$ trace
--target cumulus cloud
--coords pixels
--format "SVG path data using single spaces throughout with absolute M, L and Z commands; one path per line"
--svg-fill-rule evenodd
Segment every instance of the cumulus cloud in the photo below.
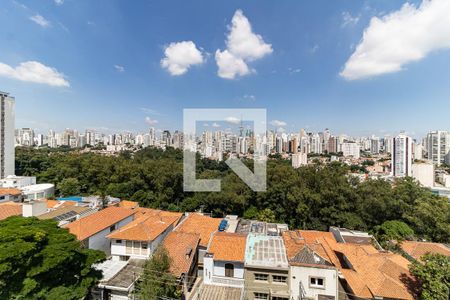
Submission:
M 243 76 L 249 74 L 254 71 L 249 69 L 249 68 L 245 61 L 241 58 L 235 56 L 227 50 L 222 51 L 216 50 L 215 57 L 218 68 L 218 76 L 222 78 L 229 79 L 233 79 L 237 76 Z
M 226 44 L 227 48 L 223 51 L 219 49 L 215 52 L 215 57 L 218 68 L 218 74 L 220 78 L 233 79 L 239 76 L 243 76 L 251 73 L 252 69 L 248 67 L 247 63 L 261 58 L 273 52 L 271 44 L 265 43 L 261 35 L 255 34 L 250 23 L 241 10 L 237 10 L 234 15 L 231 22 L 231 26 L 229 26 L 229 33 L 227 37 Z
M 8 77 L 10 78 L 28 82 L 32 82 L 50 85 L 53 86 L 60 86 L 69 87 L 70 85 L 63 74 L 59 72 L 54 68 L 46 66 L 39 62 L 35 61 L 27 61 L 19 64 L 19 66 L 14 67 L 0 62 L 0 76 Z
M 450 48 L 450 0 L 424 0 L 419 7 L 409 3 L 404 4 L 400 10 L 391 13 L 383 17 L 373 17 L 364 32 L 362 40 L 346 63 L 340 75 L 348 80 L 355 80 L 383 74 L 401 71 L 406 64 L 421 60 L 431 52 L 440 49 Z
M 123 66 L 119 65 L 114 65 L 114 68 L 119 72 L 124 72 L 125 70 L 125 68 Z
M 204 58 L 202 53 L 196 46 L 194 42 L 190 41 L 183 41 L 181 42 L 171 43 L 166 47 L 164 51 L 165 56 L 160 62 L 162 67 L 166 69 L 171 75 L 176 76 L 182 75 L 186 73 L 190 67 L 196 65 L 204 63 Z
M 50 27 L 49 26 L 51 25 L 50 21 L 49 21 L 42 16 L 43 15 L 37 14 L 35 15 L 30 17 L 29 19 L 44 28 Z
M 147 123 L 149 125 L 156 125 L 158 122 L 158 120 L 153 119 L 149 117 L 146 117 L 145 119 L 145 123 Z
M 224 120 L 227 122 L 233 124 L 240 124 L 241 120 L 239 118 L 233 117 L 228 117 Z
M 212 127 L 217 128 L 221 127 L 221 125 L 215 122 L 212 124 Z
M 62 5 L 64 2 L 64 0 L 54 0 L 55 4 L 58 5 Z
M 287 125 L 287 123 L 283 121 L 277 120 L 273 120 L 269 123 L 272 125 L 278 127 L 283 127 Z

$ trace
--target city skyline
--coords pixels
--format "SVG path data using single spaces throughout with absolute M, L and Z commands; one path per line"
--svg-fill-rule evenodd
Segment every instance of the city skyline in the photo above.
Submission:
M 403 1 L 328 3 L 297 3 L 275 4 L 268 2 L 227 3 L 211 4 L 196 0 L 187 4 L 172 1 L 157 3 L 137 2 L 132 6 L 124 6 L 119 2 L 79 2 L 50 0 L 39 4 L 22 1 L 7 1 L 0 11 L 0 37 L 5 41 L 0 54 L 0 88 L 16 97 L 16 128 L 30 127 L 42 132 L 72 128 L 82 130 L 89 128 L 107 132 L 144 131 L 150 126 L 172 130 L 181 129 L 182 108 L 268 108 L 268 121 L 274 123 L 270 129 L 281 127 L 288 132 L 304 128 L 314 132 L 332 127 L 337 134 L 347 133 L 354 136 L 396 134 L 403 130 L 412 136 L 423 136 L 429 131 L 450 128 L 448 116 L 450 89 L 445 79 L 450 76 L 448 42 L 449 17 L 440 14 L 448 4 L 443 1 L 424 2 L 412 1 L 407 4 Z M 396 32 L 415 29 L 411 24 L 426 24 L 434 35 L 426 40 L 418 33 L 411 39 L 395 36 Z M 378 42 L 394 52 L 397 37 L 414 53 L 399 53 L 385 57 L 372 44 Z M 390 33 L 382 40 L 375 39 L 387 29 Z M 242 36 L 251 41 L 248 45 L 239 41 Z M 365 56 L 369 61 L 357 60 Z M 281 29 L 285 34 L 277 34 Z

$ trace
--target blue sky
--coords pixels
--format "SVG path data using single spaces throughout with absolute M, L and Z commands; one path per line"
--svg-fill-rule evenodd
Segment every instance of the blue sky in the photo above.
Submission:
M 405 6 L 405 1 L 390 0 L 370 1 L 349 0 L 335 1 L 269 1 L 263 0 L 241 1 L 111 1 L 66 0 L 18 1 L 3 0 L 0 10 L 0 90 L 10 92 L 16 99 L 16 127 L 32 127 L 41 132 L 53 129 L 75 128 L 81 130 L 92 128 L 104 131 L 145 131 L 150 124 L 161 129 L 181 129 L 183 108 L 267 108 L 268 121 L 279 120 L 268 127 L 282 127 L 288 131 L 296 131 L 301 127 L 319 131 L 327 127 L 335 133 L 346 133 L 354 135 L 395 133 L 403 129 L 418 136 L 432 129 L 450 129 L 450 30 L 450 19 L 444 9 L 446 0 L 434 0 L 433 4 L 414 1 Z M 223 53 L 231 54 L 225 59 Z

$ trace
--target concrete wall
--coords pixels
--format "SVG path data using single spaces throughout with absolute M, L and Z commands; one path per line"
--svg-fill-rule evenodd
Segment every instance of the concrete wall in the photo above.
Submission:
M 300 292 L 300 284 L 303 288 L 307 298 L 318 299 L 318 295 L 322 295 L 333 296 L 338 300 L 338 278 L 336 269 L 328 269 L 308 267 L 292 266 L 290 268 L 290 287 L 291 295 L 294 299 L 298 299 Z M 324 288 L 320 288 L 316 287 L 310 285 L 310 277 L 323 278 L 324 282 Z
M 152 255 L 163 240 L 167 235 L 169 233 L 173 230 L 173 226 L 171 225 L 160 235 L 153 241 L 149 241 L 147 244 L 147 251 L 144 255 L 141 250 L 137 253 L 127 253 L 126 249 L 127 241 L 122 239 L 120 244 L 117 239 L 111 239 L 111 250 L 110 252 L 114 260 L 119 260 L 121 256 L 130 256 L 130 258 L 145 259 Z
M 245 286 L 246 299 L 253 300 L 255 293 L 265 293 L 269 295 L 276 296 L 285 296 L 290 300 L 289 293 L 289 270 L 279 269 L 260 268 L 254 267 L 246 267 L 244 272 Z M 266 274 L 268 275 L 268 281 L 263 281 L 255 280 L 255 273 Z M 279 283 L 273 281 L 273 276 L 286 276 L 287 278 L 286 283 Z
M 433 187 L 434 185 L 434 165 L 431 163 L 414 163 L 416 164 L 412 164 L 412 177 L 413 177 L 420 182 L 423 186 L 428 187 Z
M 233 278 L 237 278 L 242 279 L 244 278 L 244 263 L 234 262 L 218 261 L 214 261 L 214 265 L 213 274 L 215 276 L 225 276 L 225 264 L 229 263 L 234 265 L 234 274 Z

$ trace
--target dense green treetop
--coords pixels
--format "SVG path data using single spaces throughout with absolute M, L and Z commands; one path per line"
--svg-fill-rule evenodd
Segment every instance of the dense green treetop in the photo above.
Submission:
M 66 230 L 58 227 L 56 222 L 51 220 L 40 220 L 35 218 L 11 217 L 0 222 L 0 299 L 47 299 L 62 300 L 81 299 L 85 297 L 90 289 L 101 276 L 101 272 L 94 270 L 92 264 L 102 261 L 105 257 L 104 252 L 80 248 L 80 244 L 75 237 Z
M 18 148 L 16 156 L 16 174 L 37 176 L 38 182 L 47 182 L 56 184 L 56 195 L 69 195 L 78 192 L 82 195 L 106 195 L 138 201 L 140 206 L 182 211 L 192 211 L 201 208 L 217 217 L 232 214 L 256 218 L 262 217 L 286 223 L 292 228 L 327 230 L 329 226 L 340 226 L 355 229 L 372 231 L 387 221 L 401 221 L 411 228 L 417 237 L 440 242 L 450 242 L 450 205 L 447 198 L 436 196 L 428 189 L 422 187 L 412 178 L 399 179 L 393 184 L 384 180 L 369 180 L 361 182 L 349 174 L 349 167 L 337 162 L 327 164 L 317 163 L 296 169 L 292 168 L 289 161 L 276 156 L 268 160 L 267 169 L 267 180 L 268 186 L 266 192 L 255 192 L 248 188 L 237 175 L 230 170 L 225 163 L 197 157 L 197 178 L 221 178 L 222 192 L 183 192 L 183 178 L 182 151 L 171 148 L 165 150 L 149 147 L 134 153 L 127 152 L 117 156 L 103 156 L 98 154 L 61 151 L 42 149 Z M 253 165 L 251 161 L 244 161 L 249 166 Z
M 450 296 L 450 257 L 439 254 L 426 254 L 421 258 L 421 262 L 414 262 L 410 267 L 411 273 L 418 279 L 420 284 L 419 291 L 420 299 L 425 300 L 448 300 Z
M 166 297 L 179 299 L 181 295 L 179 288 L 179 284 L 176 277 L 170 273 L 169 269 L 170 269 L 171 260 L 166 249 L 160 245 L 153 255 L 152 258 L 147 261 L 144 267 L 144 272 L 136 284 L 136 288 L 135 292 L 137 295 L 138 299 L 153 300 L 157 300 Z

